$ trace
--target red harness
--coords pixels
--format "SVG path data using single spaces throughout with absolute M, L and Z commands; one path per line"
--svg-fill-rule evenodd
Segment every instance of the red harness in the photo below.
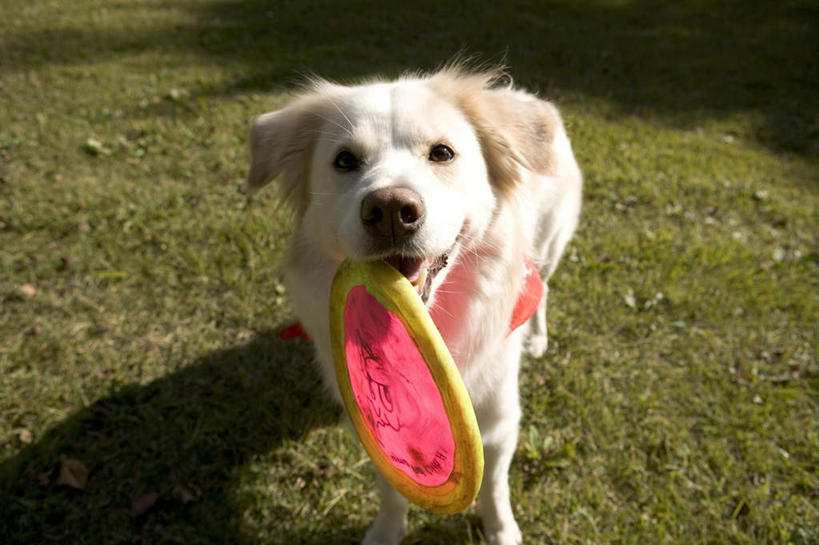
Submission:
M 512 332 L 526 322 L 535 313 L 543 294 L 543 285 L 538 272 L 531 258 L 524 255 L 524 275 L 522 288 L 512 314 L 508 334 Z M 279 333 L 279 339 L 288 340 L 296 338 L 302 338 L 309 341 L 310 337 L 298 321 L 283 328 Z
M 524 256 L 524 275 L 522 289 L 511 317 L 509 333 L 513 331 L 528 321 L 530 317 L 534 314 L 540 302 L 543 295 L 543 284 L 541 280 L 540 275 L 532 260 L 529 256 Z

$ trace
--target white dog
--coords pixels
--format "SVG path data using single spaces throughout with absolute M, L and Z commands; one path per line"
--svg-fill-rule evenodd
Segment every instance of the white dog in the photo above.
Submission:
M 331 354 L 328 310 L 331 281 L 341 260 L 387 260 L 413 283 L 440 331 L 462 375 L 476 412 L 485 451 L 485 474 L 477 505 L 488 542 L 503 545 L 519 544 L 523 541 L 510 504 L 508 470 L 516 448 L 520 411 L 517 378 L 522 349 L 541 357 L 547 348 L 545 286 L 576 226 L 581 202 L 581 176 L 559 114 L 553 105 L 514 87 L 500 71 L 472 72 L 452 65 L 433 74 L 345 87 L 319 80 L 283 109 L 257 117 L 250 133 L 252 162 L 247 183 L 252 191 L 277 178 L 282 197 L 297 215 L 297 226 L 285 265 L 285 280 L 296 314 L 314 343 L 327 387 L 340 403 Z M 381 504 L 379 514 L 363 540 L 365 544 L 399 544 L 406 529 L 407 501 L 379 477 Z M 510 332 L 509 322 L 523 284 L 525 256 L 534 260 L 544 285 L 544 297 L 528 325 Z

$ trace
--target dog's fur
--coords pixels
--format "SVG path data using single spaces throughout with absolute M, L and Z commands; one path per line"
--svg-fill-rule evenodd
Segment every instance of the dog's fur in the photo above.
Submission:
M 391 82 L 375 81 L 349 87 L 317 81 L 281 110 L 258 116 L 250 132 L 252 162 L 248 179 L 249 189 L 256 190 L 276 178 L 284 202 L 296 213 L 297 225 L 284 268 L 287 288 L 299 319 L 313 340 L 326 385 L 336 400 L 340 400 L 330 345 L 328 301 L 332 278 L 342 259 L 371 260 L 407 255 L 425 266 L 436 256 L 447 255 L 447 264 L 428 285 L 427 306 L 455 360 L 474 405 L 485 450 L 485 474 L 477 505 L 489 543 L 506 545 L 521 543 L 521 535 L 509 503 L 508 470 L 515 449 L 520 412 L 517 379 L 522 348 L 537 358 L 546 352 L 546 284 L 577 224 L 581 198 L 581 175 L 560 117 L 553 105 L 514 87 L 500 70 L 474 72 L 453 65 L 430 75 L 410 75 Z M 362 200 L 377 189 L 406 187 L 421 199 L 423 216 L 412 231 L 386 239 L 374 235 L 362 219 Z M 406 527 L 407 502 L 379 477 L 382 507 L 364 540 L 364 544 L 397 544 Z M 509 334 L 509 321 L 522 285 L 524 254 L 533 258 L 544 282 L 544 299 L 527 325 Z M 431 149 L 442 144 L 455 153 L 451 160 L 433 160 Z M 341 151 L 349 151 L 359 162 L 350 168 L 336 160 Z

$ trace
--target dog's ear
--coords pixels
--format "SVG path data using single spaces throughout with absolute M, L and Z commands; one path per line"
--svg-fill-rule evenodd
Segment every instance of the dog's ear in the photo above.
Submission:
M 475 128 L 487 166 L 490 182 L 503 194 L 508 194 L 521 180 L 521 167 L 545 175 L 554 173 L 555 163 L 553 148 L 554 137 L 560 120 L 557 111 L 551 104 L 523 91 L 513 89 L 507 79 L 499 71 L 472 74 L 450 69 L 433 75 L 433 84 L 460 107 Z
M 298 212 L 304 212 L 309 202 L 309 193 L 308 180 L 310 164 L 316 136 L 320 130 L 328 100 L 320 92 L 311 92 L 301 96 L 282 109 L 260 115 L 254 120 L 249 137 L 249 144 L 251 155 L 251 162 L 247 180 L 247 187 L 252 193 L 263 187 L 276 178 L 282 201 Z

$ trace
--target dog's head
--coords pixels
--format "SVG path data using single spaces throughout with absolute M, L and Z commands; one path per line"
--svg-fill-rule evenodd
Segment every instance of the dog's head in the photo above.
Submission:
M 554 110 L 546 103 L 503 83 L 499 72 L 470 73 L 452 67 L 427 77 L 416 77 L 349 87 L 319 81 L 283 109 L 257 117 L 250 134 L 252 161 L 247 183 L 254 191 L 277 177 L 283 200 L 298 214 L 303 240 L 314 250 L 339 259 L 348 258 L 361 261 L 384 259 L 403 273 L 413 284 L 425 300 L 442 279 L 448 263 L 455 259 L 462 247 L 478 240 L 491 223 L 499 199 L 511 199 L 525 169 L 546 174 L 552 168 L 551 147 L 556 122 Z

